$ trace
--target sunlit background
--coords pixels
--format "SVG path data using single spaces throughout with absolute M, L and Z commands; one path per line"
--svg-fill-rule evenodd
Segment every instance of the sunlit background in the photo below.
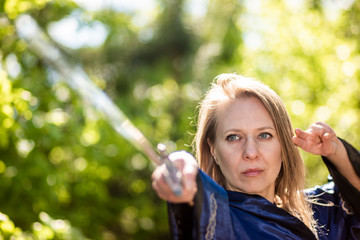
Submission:
M 360 2 L 352 0 L 293 0 L 271 1 L 249 0 L 77 0 L 5 0 L 0 3 L 0 227 L 0 235 L 6 239 L 136 239 L 169 239 L 166 203 L 158 198 L 151 188 L 151 175 L 154 165 L 113 129 L 92 104 L 79 97 L 78 90 L 70 88 L 63 77 L 39 57 L 19 35 L 15 26 L 16 19 L 25 14 L 31 16 L 66 58 L 69 64 L 81 66 L 95 85 L 104 91 L 147 137 L 154 146 L 159 142 L 165 143 L 170 151 L 182 149 L 192 152 L 191 144 L 195 130 L 197 105 L 216 75 L 226 72 L 234 72 L 261 80 L 271 86 L 283 99 L 291 116 L 294 127 L 305 128 L 315 121 L 325 121 L 333 127 L 338 135 L 359 148 L 360 132 L 360 71 Z M 302 153 L 308 169 L 308 186 L 326 183 L 328 173 L 319 157 Z

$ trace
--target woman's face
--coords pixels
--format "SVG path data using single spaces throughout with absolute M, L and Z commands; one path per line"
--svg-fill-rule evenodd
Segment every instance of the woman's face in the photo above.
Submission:
M 212 154 L 226 179 L 226 187 L 228 190 L 260 195 L 271 202 L 274 202 L 275 186 L 275 181 L 281 169 L 281 149 L 280 144 L 273 122 L 265 108 L 257 98 L 253 97 L 248 97 L 229 101 L 221 106 L 218 113 L 216 135 L 216 141 L 212 144 L 209 142 Z

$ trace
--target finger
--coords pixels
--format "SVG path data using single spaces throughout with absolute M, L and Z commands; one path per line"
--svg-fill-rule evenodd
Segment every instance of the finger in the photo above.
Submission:
M 309 128 L 305 131 L 309 133 L 317 136 L 320 137 L 325 133 L 326 133 L 326 129 L 322 125 L 318 124 L 318 122 L 315 123 L 310 125 Z
M 336 137 L 336 134 L 334 130 L 327 124 L 323 122 L 316 122 L 316 125 L 320 126 L 324 129 L 324 133 L 321 135 L 327 138 Z
M 311 133 L 307 131 L 304 131 L 298 128 L 296 128 L 295 131 L 296 137 L 303 139 L 305 139 L 311 136 Z
M 298 137 L 299 136 L 293 136 L 292 139 L 293 143 L 297 146 L 301 148 L 304 148 L 306 145 L 306 140 L 303 139 Z
M 165 180 L 166 179 L 162 176 L 161 178 L 157 179 L 152 182 L 152 186 L 160 198 L 161 198 L 167 201 L 174 202 L 179 202 L 182 200 L 177 196 L 175 196 L 172 190 Z
M 184 177 L 184 186 L 182 194 L 182 196 L 181 196 L 185 203 L 186 202 L 192 202 L 198 190 L 196 182 L 191 176 L 188 175 Z
M 194 187 L 190 189 L 185 189 L 184 187 L 182 194 L 179 196 L 174 194 L 168 185 L 163 183 L 160 181 L 153 181 L 152 185 L 157 194 L 161 199 L 174 203 L 188 203 L 192 202 L 197 191 L 197 187 Z
M 158 196 L 159 197 L 164 200 L 168 200 L 167 197 L 167 195 L 161 187 L 160 187 L 158 182 L 157 181 L 153 181 L 152 184 L 152 186 Z
M 292 140 L 295 145 L 301 148 L 306 151 L 310 150 L 308 149 L 320 143 L 321 141 L 320 137 L 315 134 L 313 134 L 311 129 L 312 129 L 316 128 L 314 126 L 310 126 L 308 130 L 304 131 L 300 129 L 295 129 L 295 136 L 293 136 Z
M 183 172 L 183 185 L 185 190 L 188 190 L 193 191 L 194 187 L 195 189 L 197 184 L 196 181 L 197 172 L 198 170 L 193 168 L 192 166 L 189 166 L 185 168 Z
M 166 171 L 166 167 L 163 163 L 163 165 L 157 167 L 153 173 L 152 176 L 152 180 L 153 180 L 152 184 L 155 190 L 163 193 L 172 192 L 165 179 L 164 175 L 167 170 Z
M 151 178 L 152 178 L 153 181 L 158 181 L 161 177 L 161 176 L 163 173 L 165 169 L 165 165 L 163 164 L 157 167 L 156 168 L 152 174 Z
M 327 124 L 323 122 L 316 122 L 314 125 L 314 129 L 318 129 L 317 130 L 313 132 L 318 135 L 324 147 L 329 146 L 329 145 L 336 136 L 336 135 L 333 129 Z
M 163 191 L 159 186 L 157 181 L 153 181 L 152 184 L 153 189 L 154 189 L 158 196 L 159 197 L 164 200 L 169 200 L 166 198 L 166 194 Z
M 318 125 L 328 129 L 332 129 L 331 128 L 327 123 L 319 121 L 318 121 L 314 123 L 316 124 L 314 125 Z
M 323 141 L 322 136 L 326 133 L 326 129 L 322 126 L 315 123 L 311 125 L 310 125 L 308 129 L 305 131 L 298 129 L 295 130 L 296 135 L 306 141 L 306 142 L 309 146 L 311 145 L 315 145 L 320 143 Z

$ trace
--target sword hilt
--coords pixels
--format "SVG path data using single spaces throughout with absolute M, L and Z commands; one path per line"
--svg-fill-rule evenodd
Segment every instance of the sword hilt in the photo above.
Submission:
M 169 158 L 166 150 L 166 146 L 164 144 L 160 143 L 156 146 L 160 154 L 160 163 L 165 164 L 166 170 L 164 176 L 166 181 L 175 195 L 180 196 L 182 193 L 183 188 L 182 183 L 182 175 L 181 173 L 172 162 Z

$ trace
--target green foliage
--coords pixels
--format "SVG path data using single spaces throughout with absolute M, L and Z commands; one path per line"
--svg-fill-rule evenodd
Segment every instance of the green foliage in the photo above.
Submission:
M 39 216 L 41 222 L 33 222 L 31 231 L 26 232 L 19 228 L 14 225 L 7 215 L 0 213 L 0 239 L 8 239 L 31 240 L 43 240 L 54 239 L 58 240 L 67 239 L 75 239 L 84 240 L 88 239 L 84 237 L 79 230 L 76 229 L 71 226 L 68 221 L 60 219 L 52 219 L 47 213 L 41 212 Z
M 169 239 L 165 202 L 159 199 L 151 189 L 151 173 L 154 166 L 111 128 L 90 104 L 82 101 L 76 93 L 63 83 L 49 66 L 36 56 L 17 35 L 14 20 L 23 13 L 30 14 L 47 33 L 53 23 L 72 16 L 79 24 L 79 30 L 100 23 L 108 30 L 105 42 L 97 47 L 72 48 L 59 42 L 55 44 L 74 62 L 80 63 L 95 84 L 106 92 L 153 144 L 164 142 L 170 150 L 184 149 L 191 152 L 192 137 L 195 132 L 196 106 L 214 77 L 223 72 L 235 72 L 264 81 L 277 91 L 285 101 L 295 127 L 305 128 L 314 121 L 327 121 L 339 135 L 359 148 L 359 133 L 360 103 L 359 86 L 360 46 L 359 3 L 355 1 L 348 6 L 332 3 L 337 1 L 305 1 L 298 5 L 289 1 L 219 1 L 154 1 L 157 6 L 146 13 L 113 8 L 99 8 L 95 11 L 84 8 L 69 0 L 5 0 L 0 3 L 0 188 L 0 199 L 0 239 Z M 317 156 L 313 156 L 303 153 L 308 168 L 309 186 L 325 183 L 328 172 Z M 204 15 L 194 15 L 189 9 L 196 2 L 204 2 Z

